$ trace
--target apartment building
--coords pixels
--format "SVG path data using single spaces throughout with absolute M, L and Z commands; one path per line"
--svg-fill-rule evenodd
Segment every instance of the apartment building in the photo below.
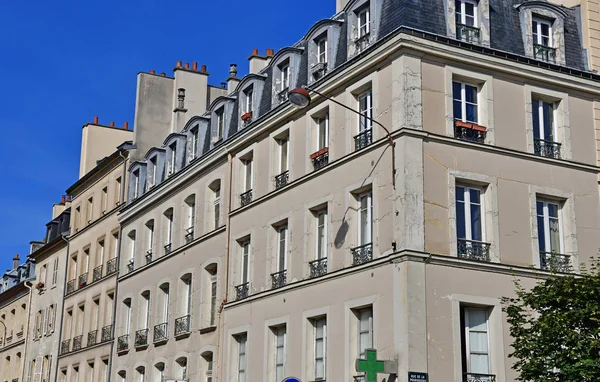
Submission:
M 46 234 L 43 240 L 38 242 L 31 242 L 31 252 L 28 258 L 35 263 L 35 278 L 31 292 L 31 304 L 28 321 L 28 344 L 24 359 L 24 375 L 29 382 L 48 382 L 55 381 L 57 360 L 59 348 L 60 324 L 61 323 L 68 247 L 66 237 L 69 233 L 70 215 L 70 201 L 64 195 L 61 202 L 54 204 L 52 210 L 52 220 L 46 224 Z
M 100 381 L 107 380 L 113 333 L 114 304 L 116 289 L 117 260 L 120 235 L 117 213 L 125 201 L 125 184 L 127 177 L 128 151 L 133 133 L 126 124 L 123 128 L 117 127 L 112 122 L 108 125 L 100 125 L 96 116 L 93 123 L 83 125 L 80 173 L 80 178 L 66 190 L 71 199 L 70 232 L 68 239 L 68 253 L 61 322 L 57 323 L 61 329 L 57 371 L 57 381 Z
M 30 315 L 32 281 L 35 279 L 35 270 L 34 263 L 29 259 L 19 265 L 20 259 L 18 253 L 13 259 L 13 266 L 0 277 L 0 381 L 11 382 L 18 382 L 23 380 L 24 355 L 26 354 L 28 343 L 26 328 Z
M 188 107 L 188 95 L 206 88 L 177 82 L 182 74 L 197 75 L 194 70 L 177 65 L 174 79 L 140 73 L 135 121 L 150 121 L 139 95 L 143 80 L 159 81 L 166 89 L 154 93 L 153 113 L 162 113 L 164 143 L 137 151 L 129 169 L 128 204 L 120 213 L 122 232 L 115 346 L 111 377 L 118 381 L 171 379 L 195 381 L 280 381 L 290 374 L 304 380 L 364 380 L 364 374 L 355 369 L 355 360 L 366 357 L 367 348 L 377 350 L 377 359 L 397 361 L 397 380 L 407 381 L 410 372 L 426 373 L 431 380 L 512 382 L 509 333 L 499 297 L 512 295 L 516 276 L 528 287 L 552 271 L 576 271 L 598 250 L 600 226 L 598 131 L 596 120 L 598 85 L 596 44 L 597 3 L 502 0 L 430 0 L 424 1 L 354 0 L 338 2 L 338 14 L 316 23 L 293 47 L 250 56 L 250 74 L 239 79 L 233 65 L 224 95 L 200 98 L 201 107 Z

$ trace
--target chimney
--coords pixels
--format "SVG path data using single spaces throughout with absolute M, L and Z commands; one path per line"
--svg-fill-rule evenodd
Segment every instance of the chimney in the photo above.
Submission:
M 115 127 L 115 122 L 113 121 L 110 122 L 110 127 Z
M 231 64 L 230 67 L 229 74 L 230 74 L 228 79 L 227 80 L 227 89 L 229 93 L 232 93 L 240 82 L 240 80 L 237 76 L 237 64 Z
M 98 125 L 99 121 L 99 120 L 98 116 L 95 116 L 93 120 L 93 124 Z
M 198 64 L 197 62 L 193 62 L 192 66 L 192 70 L 197 71 L 198 69 Z
M 189 63 L 185 63 L 184 67 L 186 68 L 184 69 L 189 69 Z
M 61 205 L 62 204 L 64 205 L 66 201 L 66 196 L 64 195 L 62 195 L 61 201 Z
M 200 72 L 201 71 L 203 73 L 207 73 L 207 67 L 206 65 L 202 65 L 201 68 Z
M 128 130 L 128 122 L 124 122 L 124 127 L 123 125 L 124 130 Z
M 150 74 L 155 74 L 155 70 L 150 70 Z
M 267 56 L 263 56 L 259 55 L 259 53 L 258 49 L 254 49 L 252 55 L 248 58 L 249 62 L 249 73 L 252 74 L 256 74 L 266 67 L 268 61 L 267 60 Z M 267 49 L 267 54 L 268 56 L 269 49 Z
M 13 259 L 13 269 L 16 269 L 19 265 L 19 256 L 20 255 L 16 254 Z

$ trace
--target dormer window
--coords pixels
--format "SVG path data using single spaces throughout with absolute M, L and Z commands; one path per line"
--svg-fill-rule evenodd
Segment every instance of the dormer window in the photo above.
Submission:
M 369 35 L 370 31 L 370 11 L 369 4 L 368 4 L 362 8 L 357 12 L 358 28 L 358 38 L 359 40 Z
M 176 154 L 177 150 L 177 146 L 176 141 L 169 146 L 170 152 L 167 176 L 169 176 L 175 173 Z
M 224 107 L 222 107 L 215 112 L 217 125 L 217 135 L 216 137 L 217 141 L 218 141 L 222 140 L 223 136 L 224 128 L 225 124 L 225 120 Z
M 140 176 L 140 172 L 139 170 L 135 170 L 132 174 L 133 178 L 133 197 L 134 199 L 138 197 L 139 195 Z
M 280 78 L 281 86 L 280 90 L 283 91 L 287 89 L 289 89 L 289 82 L 290 74 L 289 61 L 288 63 L 287 61 L 280 65 Z
M 549 62 L 555 62 L 555 50 L 553 46 L 553 34 L 552 21 L 550 20 L 534 16 L 532 20 L 533 51 L 534 58 L 537 59 Z
M 150 171 L 150 177 L 149 181 L 150 187 L 156 185 L 157 181 L 157 157 L 155 156 L 150 159 L 151 170 Z
M 566 65 L 566 44 L 570 40 L 565 38 L 566 28 L 565 30 L 566 18 L 570 17 L 564 7 L 558 6 L 549 2 L 535 1 L 532 0 L 524 2 L 517 6 L 520 16 L 522 35 L 526 56 L 532 57 L 536 60 L 548 62 L 562 65 Z
M 252 113 L 253 111 L 253 88 L 251 87 L 245 91 L 245 112 L 248 113 Z
M 317 47 L 317 59 L 319 64 L 323 64 L 327 63 L 327 37 L 325 36 L 320 38 L 319 38 L 316 43 Z
M 457 39 L 472 43 L 479 43 L 480 39 L 480 32 L 478 16 L 478 3 L 474 0 L 455 0 L 455 11 L 456 33 Z
M 199 132 L 199 127 L 195 126 L 191 131 L 191 145 L 192 143 L 191 154 L 192 158 L 196 158 L 198 155 Z

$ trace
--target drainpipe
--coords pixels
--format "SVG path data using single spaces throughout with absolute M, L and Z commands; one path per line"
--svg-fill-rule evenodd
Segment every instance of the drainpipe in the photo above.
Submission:
M 3 343 L 0 345 L 3 347 L 5 343 L 6 340 L 7 328 L 4 322 L 2 321 L 0 321 L 0 324 L 2 324 L 4 328 L 4 332 Z
M 120 203 L 123 204 L 125 200 L 125 193 L 126 175 L 127 169 L 126 171 L 127 157 L 123 155 L 123 151 L 119 149 L 119 154 L 120 156 L 123 160 L 123 171 L 121 187 Z
M 25 381 L 25 367 L 27 358 L 26 357 L 27 353 L 28 341 L 29 330 L 30 318 L 31 304 L 33 292 L 32 291 L 33 284 L 27 280 L 24 285 L 29 291 L 29 300 L 27 314 L 27 318 L 26 325 L 24 329 L 25 333 L 24 334 L 25 343 L 22 360 L 21 381 Z
M 69 260 L 70 242 L 66 239 L 65 235 L 61 234 L 61 239 L 67 243 L 67 247 L 65 263 L 65 272 L 63 286 L 62 306 L 61 307 L 60 324 L 58 332 L 59 332 L 58 349 L 58 356 L 54 358 L 56 358 L 56 371 L 55 375 L 54 382 L 57 382 L 58 374 L 58 357 L 60 353 L 62 345 L 63 327 L 64 317 L 65 313 L 64 311 L 65 299 L 64 292 L 66 291 L 68 267 Z M 50 368 L 53 365 L 49 365 Z
M 110 352 L 108 361 L 108 382 L 112 381 L 111 380 L 111 376 L 113 360 L 113 354 L 115 341 L 116 323 L 116 313 L 118 302 L 118 288 L 119 284 L 118 280 L 119 274 L 119 269 L 121 249 L 121 240 L 123 232 L 123 228 L 121 224 L 119 224 L 119 245 L 117 250 L 117 254 L 115 255 L 116 261 L 115 289 L 113 304 L 112 325 L 112 331 L 111 336 L 112 340 L 110 346 Z
M 220 346 L 221 334 L 223 330 L 222 319 L 222 315 L 224 304 L 228 302 L 229 283 L 230 241 L 231 236 L 230 221 L 230 216 L 232 201 L 233 155 L 228 152 L 228 183 L 228 202 L 226 222 L 226 239 L 225 254 L 226 258 L 225 271 L 225 296 L 220 306 L 219 311 L 218 325 L 216 349 L 216 354 L 213 358 L 218 360 L 217 365 L 216 382 L 220 381 L 221 363 Z

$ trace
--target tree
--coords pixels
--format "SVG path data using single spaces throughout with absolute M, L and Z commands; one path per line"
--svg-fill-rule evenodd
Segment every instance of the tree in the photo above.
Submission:
M 513 367 L 519 374 L 518 381 L 543 382 L 555 381 L 566 382 L 600 382 L 600 261 L 593 259 L 589 270 L 582 266 L 582 274 L 554 274 L 548 278 L 539 282 L 529 291 L 525 290 L 518 280 L 516 284 L 516 297 L 503 299 L 503 308 L 510 326 L 510 333 L 514 340 L 513 351 L 509 356 L 516 359 Z

